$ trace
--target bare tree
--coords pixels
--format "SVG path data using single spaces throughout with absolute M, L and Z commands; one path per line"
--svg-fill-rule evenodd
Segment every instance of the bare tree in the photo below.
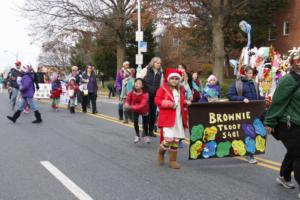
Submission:
M 67 46 L 63 43 L 57 40 L 58 41 L 54 41 L 43 44 L 43 48 L 42 46 L 43 51 L 39 56 L 38 58 L 39 66 L 45 65 L 48 66 L 62 67 L 66 67 L 70 66 L 70 50 L 68 46 Z
M 159 8 L 157 14 L 158 18 L 163 22 L 172 23 L 177 26 L 198 27 L 197 30 L 206 30 L 201 33 L 206 33 L 206 37 L 201 36 L 202 42 L 207 45 L 207 40 L 211 40 L 210 50 L 213 56 L 213 72 L 218 78 L 221 82 L 223 81 L 224 67 L 224 60 L 225 56 L 224 49 L 224 30 L 228 24 L 230 17 L 236 13 L 244 9 L 248 4 L 251 0 L 153 0 L 152 6 Z M 202 50 L 210 51 L 206 49 L 202 49 Z M 201 45 L 204 46 L 208 47 L 206 45 Z
M 134 11 L 136 6 L 136 0 L 57 0 L 26 0 L 26 2 L 22 8 L 24 15 L 33 21 L 33 31 L 38 39 L 51 41 L 54 38 L 66 39 L 64 38 L 76 38 L 78 34 L 81 34 L 87 32 L 98 34 L 105 28 L 111 31 L 110 37 L 113 38 L 116 43 L 115 47 L 117 54 L 117 67 L 120 68 L 125 56 L 125 49 L 126 45 L 125 38 L 126 24 Z

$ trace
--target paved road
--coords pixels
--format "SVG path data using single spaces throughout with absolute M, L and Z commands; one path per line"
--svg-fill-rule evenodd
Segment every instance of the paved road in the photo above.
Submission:
M 233 158 L 191 161 L 187 160 L 188 150 L 187 145 L 179 154 L 179 161 L 182 165 L 182 170 L 172 170 L 165 166 L 161 167 L 156 164 L 156 151 L 158 144 L 158 138 L 154 138 L 151 144 L 133 145 L 134 128 L 126 126 L 114 119 L 116 115 L 116 105 L 112 100 L 102 99 L 98 103 L 100 114 L 96 116 L 79 113 L 72 115 L 64 109 L 59 112 L 53 112 L 48 104 L 38 103 L 44 122 L 35 126 L 31 122 L 34 118 L 32 114 L 23 114 L 15 124 L 8 122 L 5 116 L 11 113 L 8 106 L 7 95 L 0 94 L 0 128 L 0 200 L 65 200 L 82 198 L 100 200 L 104 199 L 119 200 L 141 200 L 176 199 L 241 200 L 295 199 L 298 190 L 287 190 L 274 183 L 277 175 L 278 165 L 284 153 L 284 148 L 270 137 L 268 144 L 268 151 L 266 155 L 260 157 L 268 162 L 260 162 L 266 166 L 248 164 L 238 159 Z M 42 165 L 40 161 L 47 161 L 61 173 L 55 179 L 55 171 Z

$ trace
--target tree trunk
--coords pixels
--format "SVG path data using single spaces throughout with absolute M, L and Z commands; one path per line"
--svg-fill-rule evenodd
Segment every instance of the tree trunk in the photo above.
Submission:
M 223 11 L 224 1 L 222 0 L 214 0 L 211 2 L 212 8 L 212 16 L 213 14 L 212 21 L 212 28 L 213 48 L 213 73 L 218 79 L 221 83 L 224 81 L 224 59 L 225 55 L 224 50 L 224 34 L 223 30 L 224 22 L 224 15 Z
M 117 70 L 121 69 L 125 58 L 125 44 L 124 44 L 121 42 L 120 41 L 117 45 Z

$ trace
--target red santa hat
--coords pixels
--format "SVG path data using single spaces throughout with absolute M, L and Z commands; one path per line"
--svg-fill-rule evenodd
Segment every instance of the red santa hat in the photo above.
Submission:
M 172 77 L 176 77 L 181 78 L 182 76 L 182 72 L 177 69 L 169 68 L 167 68 L 166 71 L 165 76 L 165 80 L 167 81 Z

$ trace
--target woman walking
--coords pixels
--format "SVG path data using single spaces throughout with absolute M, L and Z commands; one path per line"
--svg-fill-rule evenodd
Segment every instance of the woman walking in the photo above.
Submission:
M 34 113 L 36 120 L 35 120 L 31 123 L 40 123 L 42 122 L 41 115 L 36 106 L 33 100 L 34 92 L 35 94 L 34 79 L 34 73 L 29 72 L 29 70 L 27 66 L 23 66 L 22 69 L 23 74 L 19 83 L 19 88 L 21 93 L 21 97 L 19 101 L 18 109 L 17 110 L 14 114 L 13 116 L 7 116 L 7 118 L 11 121 L 15 123 L 16 121 L 20 116 L 24 108 L 26 101 L 30 105 L 30 109 L 35 112 Z
M 145 87 L 146 87 L 149 94 L 149 136 L 152 137 L 156 137 L 154 133 L 154 129 L 156 120 L 157 107 L 154 101 L 156 93 L 158 89 L 162 84 L 163 80 L 162 70 L 161 63 L 161 58 L 157 57 L 153 57 L 155 58 L 152 58 L 148 66 L 143 69 L 141 73 L 142 75 L 139 77 L 143 79 L 145 83 Z
M 82 82 L 85 86 L 84 90 L 83 88 L 82 108 L 83 112 L 86 113 L 87 111 L 87 106 L 90 100 L 92 104 L 92 113 L 95 114 L 97 113 L 96 101 L 97 97 L 97 92 L 98 88 L 97 84 L 97 80 L 95 72 L 93 70 L 92 66 L 88 65 L 86 70 L 82 75 Z
M 280 176 L 276 179 L 278 183 L 285 187 L 291 189 L 296 187 L 291 181 L 291 175 L 294 171 L 294 176 L 299 188 L 300 184 L 300 117 L 300 50 L 295 50 L 297 51 L 292 52 L 290 62 L 292 68 L 290 74 L 285 75 L 280 81 L 278 86 L 273 97 L 272 103 L 265 117 L 265 121 L 264 122 L 268 133 L 275 132 L 287 150 L 287 152 L 283 160 L 280 171 Z M 300 198 L 300 189 L 299 191 L 298 198 Z

